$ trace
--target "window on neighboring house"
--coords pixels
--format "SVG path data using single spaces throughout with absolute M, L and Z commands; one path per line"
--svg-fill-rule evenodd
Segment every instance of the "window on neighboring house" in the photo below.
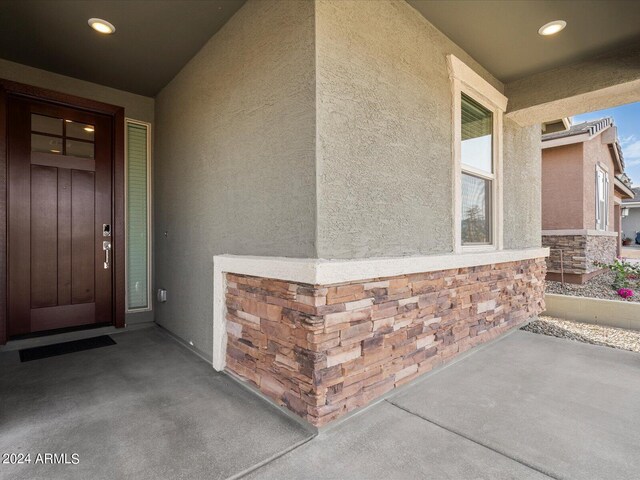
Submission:
M 608 226 L 609 206 L 608 199 L 609 201 L 609 181 L 607 172 L 598 166 L 596 169 L 596 228 L 599 230 L 607 230 Z
M 150 294 L 150 217 L 149 213 L 150 197 L 150 181 L 149 176 L 150 168 L 150 125 L 145 123 L 127 119 L 126 124 L 126 273 L 127 311 L 142 311 L 151 309 Z
M 461 237 L 462 245 L 491 245 L 493 241 L 493 193 L 495 178 L 494 172 L 493 133 L 493 116 L 492 112 L 465 94 L 461 94 L 461 210 Z

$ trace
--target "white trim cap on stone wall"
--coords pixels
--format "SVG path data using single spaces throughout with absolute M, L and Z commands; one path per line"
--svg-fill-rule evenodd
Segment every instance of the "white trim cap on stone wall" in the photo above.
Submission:
M 227 340 L 226 331 L 225 272 L 315 285 L 326 285 L 419 273 L 487 265 L 547 257 L 549 253 L 549 248 L 532 248 L 519 250 L 508 250 L 474 253 L 436 255 L 413 257 L 388 257 L 346 260 L 340 260 L 224 255 L 213 256 L 213 366 L 218 372 L 225 368 L 226 345 Z

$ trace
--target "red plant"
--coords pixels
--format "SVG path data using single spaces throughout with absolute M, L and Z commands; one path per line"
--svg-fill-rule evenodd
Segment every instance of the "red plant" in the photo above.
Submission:
M 626 288 L 620 288 L 617 292 L 621 297 L 625 299 L 633 296 L 634 295 L 634 291 L 630 289 Z

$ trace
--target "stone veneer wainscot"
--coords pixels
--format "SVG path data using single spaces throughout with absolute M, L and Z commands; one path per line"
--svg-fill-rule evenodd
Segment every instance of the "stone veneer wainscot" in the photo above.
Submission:
M 612 263 L 616 257 L 618 240 L 615 232 L 580 231 L 573 233 L 562 234 L 558 231 L 551 234 L 542 234 L 542 245 L 550 248 L 550 254 L 547 260 L 548 278 L 557 281 L 562 270 L 561 265 L 562 264 L 566 281 L 582 282 L 604 271 L 595 264 L 597 263 Z M 560 254 L 562 249 L 562 262 Z
M 226 273 L 227 333 L 226 368 L 251 382 L 265 395 L 294 412 L 315 426 L 321 426 L 371 401 L 474 346 L 492 339 L 544 310 L 545 260 L 539 258 L 521 261 L 373 279 L 332 285 L 314 285 Z

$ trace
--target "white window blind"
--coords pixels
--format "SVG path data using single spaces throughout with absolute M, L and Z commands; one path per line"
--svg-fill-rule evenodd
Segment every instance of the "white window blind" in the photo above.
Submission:
M 596 228 L 599 230 L 607 230 L 608 226 L 608 213 L 609 207 L 608 203 L 609 193 L 609 182 L 607 173 L 597 166 L 596 173 Z
M 127 244 L 127 310 L 145 310 L 150 308 L 149 293 L 149 182 L 148 174 L 149 168 L 149 125 L 127 120 L 126 124 L 127 158 L 127 206 L 126 210 Z

